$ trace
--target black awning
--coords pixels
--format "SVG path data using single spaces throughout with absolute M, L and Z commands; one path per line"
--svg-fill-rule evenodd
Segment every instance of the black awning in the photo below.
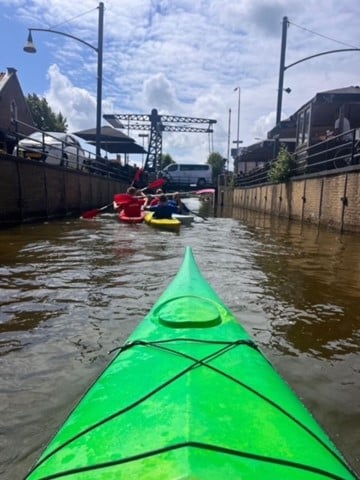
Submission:
M 100 134 L 101 134 L 101 144 L 108 141 L 117 141 L 134 142 L 134 139 L 133 139 L 119 130 L 109 126 L 102 126 Z M 86 141 L 91 142 L 96 142 L 96 128 L 89 129 L 76 132 L 72 133 Z
M 116 153 L 123 154 L 127 153 L 138 154 L 146 154 L 147 152 L 142 146 L 135 143 L 136 142 L 113 141 L 101 141 L 101 148 L 109 153 Z M 96 141 L 87 142 L 92 145 L 96 145 Z

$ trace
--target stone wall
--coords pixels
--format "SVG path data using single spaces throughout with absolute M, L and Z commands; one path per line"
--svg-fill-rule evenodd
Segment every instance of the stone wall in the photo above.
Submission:
M 0 154 L 0 227 L 17 224 L 28 221 L 49 219 L 70 216 L 76 216 L 87 210 L 111 204 L 115 193 L 124 192 L 128 186 L 128 182 L 119 182 L 107 177 L 95 176 L 81 171 L 49 165 L 43 163 L 14 157 L 10 155 Z
M 360 233 L 360 170 L 311 177 L 294 179 L 285 184 L 264 185 L 260 187 L 242 188 L 232 188 L 219 185 L 218 199 L 224 198 L 223 205 L 231 204 L 235 207 L 258 211 L 268 214 L 292 219 L 297 221 L 310 223 L 344 232 Z

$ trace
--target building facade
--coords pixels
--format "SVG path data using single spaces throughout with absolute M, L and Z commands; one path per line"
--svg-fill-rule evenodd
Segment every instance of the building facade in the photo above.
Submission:
M 35 128 L 31 113 L 25 98 L 17 76 L 16 69 L 9 67 L 6 72 L 0 72 L 0 150 L 4 153 L 12 153 L 14 146 L 16 145 L 19 133 L 23 137 L 28 135 L 33 132 Z

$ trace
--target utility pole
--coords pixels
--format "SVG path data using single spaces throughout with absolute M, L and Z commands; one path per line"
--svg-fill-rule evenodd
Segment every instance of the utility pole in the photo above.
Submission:
M 231 108 L 229 108 L 229 115 L 228 132 L 228 142 L 227 159 L 227 171 L 229 172 L 230 153 L 230 143 L 231 125 Z
M 282 29 L 281 52 L 280 59 L 279 76 L 278 91 L 277 100 L 276 121 L 276 125 L 278 125 L 281 119 L 282 102 L 283 90 L 283 86 L 285 66 L 285 56 L 286 50 L 287 34 L 287 30 L 289 22 L 288 21 L 288 17 L 283 17 Z

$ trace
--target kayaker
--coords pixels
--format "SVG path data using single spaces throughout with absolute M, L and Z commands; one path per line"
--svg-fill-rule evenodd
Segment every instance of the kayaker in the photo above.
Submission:
M 150 202 L 150 206 L 153 206 L 158 205 L 159 201 L 159 197 L 164 194 L 164 192 L 161 188 L 157 188 L 155 196 L 156 195 Z
M 126 193 L 129 197 L 124 202 L 118 203 L 114 201 L 114 210 L 124 209 L 126 216 L 136 216 L 140 215 L 141 206 L 143 205 L 144 201 L 141 197 L 147 197 L 141 191 L 137 191 L 135 187 L 131 186 L 127 189 Z
M 159 198 L 159 203 L 156 205 L 150 206 L 152 205 L 143 207 L 147 210 L 154 212 L 154 218 L 161 219 L 171 219 L 173 213 L 179 213 L 179 210 L 177 206 L 171 204 L 167 199 L 166 195 L 162 194 Z
M 189 214 L 190 212 L 190 211 L 186 205 L 182 202 L 181 197 L 179 192 L 176 192 L 173 197 L 173 200 L 169 200 L 169 203 L 174 205 L 177 206 L 178 210 L 178 213 L 183 214 Z

